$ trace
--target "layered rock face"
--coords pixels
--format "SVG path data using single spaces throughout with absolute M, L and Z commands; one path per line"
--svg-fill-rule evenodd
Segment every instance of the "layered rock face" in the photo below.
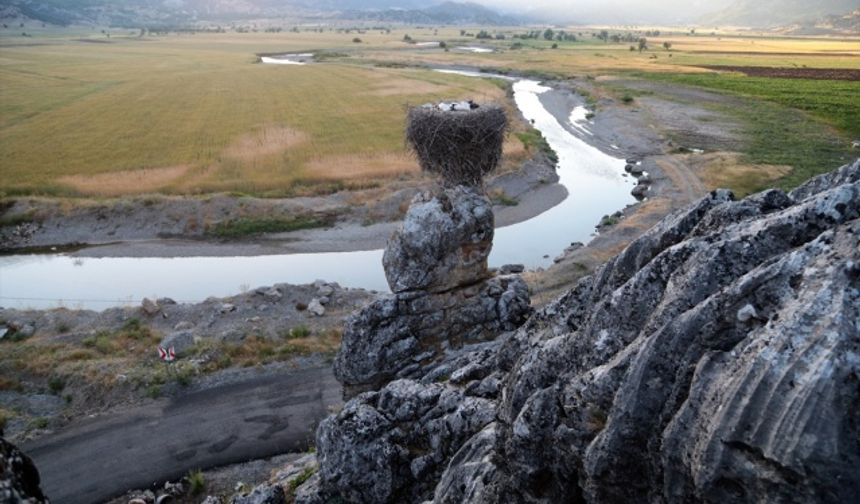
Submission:
M 482 503 L 513 502 L 671 502 L 860 502 L 860 190 L 860 160 L 787 193 L 772 189 L 735 202 L 728 191 L 717 191 L 682 212 L 665 219 L 612 260 L 531 317 L 520 328 L 483 343 L 472 344 L 419 367 L 376 391 L 360 394 L 321 424 L 316 435 L 320 472 L 299 491 L 299 501 Z M 341 353 L 339 363 L 366 357 Z
M 396 378 L 422 376 L 429 365 L 466 344 L 492 339 L 500 333 L 518 327 L 531 312 L 527 286 L 518 275 L 492 275 L 487 266 L 494 230 L 492 204 L 480 187 L 456 186 L 442 189 L 435 194 L 423 194 L 416 197 L 408 211 L 403 224 L 390 240 L 384 254 L 383 265 L 393 294 L 377 300 L 347 320 L 341 349 L 334 364 L 335 375 L 344 385 L 348 396 L 367 390 L 377 389 Z

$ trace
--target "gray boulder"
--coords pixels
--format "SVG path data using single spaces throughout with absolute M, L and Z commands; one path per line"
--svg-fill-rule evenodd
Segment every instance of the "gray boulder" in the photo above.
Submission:
M 439 292 L 474 283 L 488 276 L 487 259 L 491 249 L 494 232 L 494 219 L 491 202 L 481 189 L 461 186 L 443 189 L 433 196 L 427 193 L 416 196 L 405 217 L 402 225 L 390 239 L 383 258 L 383 264 L 389 285 L 394 293 L 419 290 L 433 292 Z
M 173 347 L 177 357 L 185 356 L 189 350 L 193 348 L 195 344 L 195 340 L 192 331 L 188 330 L 181 331 L 177 331 L 169 334 L 163 338 L 160 344 L 161 347 L 167 349 Z

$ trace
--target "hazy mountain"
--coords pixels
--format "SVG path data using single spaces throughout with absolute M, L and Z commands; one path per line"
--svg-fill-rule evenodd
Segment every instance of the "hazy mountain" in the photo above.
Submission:
M 416 0 L 165 0 L 0 0 L 0 6 L 7 17 L 18 15 L 44 22 L 63 25 L 79 23 L 93 23 L 136 27 L 140 26 L 181 25 L 201 21 L 217 22 L 266 18 L 301 17 L 308 18 L 319 17 L 404 23 L 509 25 L 518 24 L 516 19 L 501 15 L 491 9 L 474 3 L 432 2 Z
M 728 24 L 761 27 L 774 27 L 797 23 L 807 23 L 833 15 L 841 15 L 858 9 L 858 0 L 737 0 L 733 4 L 711 16 L 704 17 L 701 21 L 707 24 L 724 25 Z
M 496 26 L 521 24 L 520 20 L 510 16 L 501 15 L 490 9 L 474 3 L 464 2 L 464 3 L 448 1 L 437 5 L 421 9 L 413 9 L 355 10 L 342 12 L 341 17 L 348 19 L 373 20 L 388 22 L 418 24 L 459 24 L 482 25 L 496 25 Z

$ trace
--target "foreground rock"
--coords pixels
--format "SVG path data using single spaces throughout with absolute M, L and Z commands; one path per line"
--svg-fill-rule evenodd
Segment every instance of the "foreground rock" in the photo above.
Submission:
M 716 191 L 683 212 L 670 216 L 560 298 L 530 317 L 523 326 L 492 341 L 466 346 L 414 370 L 409 376 L 351 399 L 341 412 L 324 420 L 317 432 L 319 475 L 299 489 L 297 502 L 436 502 L 440 503 L 553 502 L 860 502 L 860 386 L 860 160 L 787 194 L 773 189 L 736 202 L 728 191 Z M 365 356 L 341 352 L 341 364 Z
M 12 444 L 7 442 L 3 437 L 2 429 L 0 429 L 0 502 L 14 504 L 27 504 L 48 503 L 49 501 L 43 494 L 40 488 L 40 476 L 31 459 Z

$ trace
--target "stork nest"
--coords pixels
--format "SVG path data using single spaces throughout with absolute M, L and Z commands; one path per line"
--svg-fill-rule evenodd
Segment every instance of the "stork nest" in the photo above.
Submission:
M 414 107 L 409 110 L 407 116 L 406 141 L 416 154 L 422 169 L 441 176 L 443 184 L 451 186 L 457 185 L 478 186 L 482 184 L 483 177 L 493 171 L 498 165 L 502 155 L 502 147 L 507 126 L 507 118 L 503 108 L 492 105 L 479 107 L 471 110 L 444 111 L 435 106 Z

